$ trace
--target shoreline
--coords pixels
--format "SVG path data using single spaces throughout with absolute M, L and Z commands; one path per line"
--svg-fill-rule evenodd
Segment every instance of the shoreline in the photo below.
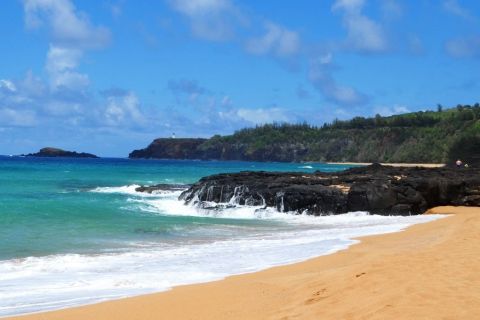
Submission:
M 361 319 L 462 318 L 471 318 L 480 311 L 480 270 L 477 257 L 480 252 L 480 207 L 440 207 L 430 210 L 430 213 L 456 213 L 456 215 L 426 223 L 414 225 L 401 232 L 363 237 L 360 242 L 336 253 L 289 265 L 275 267 L 258 272 L 233 276 L 218 281 L 176 287 L 169 291 L 110 301 L 67 309 L 7 318 L 28 320 L 41 319 L 159 319 L 277 319 L 281 318 L 324 319 Z
M 383 166 L 402 167 L 414 167 L 433 168 L 438 168 L 445 167 L 445 164 L 441 163 L 379 163 Z M 363 162 L 365 163 L 357 162 L 326 162 L 326 164 L 339 165 L 350 165 L 367 166 L 373 164 L 372 162 Z

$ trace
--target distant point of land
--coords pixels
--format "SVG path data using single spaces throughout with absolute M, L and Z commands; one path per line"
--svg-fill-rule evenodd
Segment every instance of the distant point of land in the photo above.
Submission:
M 233 134 L 224 136 L 216 135 L 208 139 L 183 138 L 156 138 L 148 147 L 130 152 L 129 158 L 166 159 L 238 160 L 252 161 L 299 162 L 410 163 L 445 164 L 452 165 L 459 159 L 470 166 L 480 166 L 480 104 L 471 105 L 459 105 L 455 108 L 445 109 L 439 106 L 437 111 L 422 111 L 384 117 L 379 115 L 370 118 L 356 117 L 350 120 L 335 120 L 322 126 L 313 126 L 305 123 L 299 124 L 276 123 L 241 129 Z
M 68 151 L 58 148 L 50 147 L 46 147 L 41 149 L 38 151 L 40 152 L 27 154 L 26 156 L 31 157 L 60 157 L 81 158 L 99 158 L 96 155 L 82 152 L 80 153 L 73 151 Z

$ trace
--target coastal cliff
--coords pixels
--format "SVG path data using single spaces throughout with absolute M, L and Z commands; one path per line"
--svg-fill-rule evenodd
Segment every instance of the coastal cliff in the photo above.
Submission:
M 366 167 L 354 168 L 342 172 L 332 173 L 316 172 L 312 174 L 304 173 L 246 172 L 213 175 L 201 179 L 180 195 L 179 199 L 188 204 L 205 209 L 214 210 L 242 205 L 276 208 L 279 212 L 288 212 L 305 213 L 313 215 L 336 214 L 357 211 L 367 211 L 371 213 L 387 215 L 399 215 L 420 214 L 433 207 L 446 205 L 465 206 L 480 206 L 480 174 L 477 170 L 464 168 L 399 168 L 375 164 Z M 147 191 L 152 191 L 154 186 Z
M 458 158 L 472 166 L 480 166 L 480 106 L 476 105 L 436 112 L 431 111 L 411 113 L 386 117 L 377 116 L 373 118 L 356 117 L 348 121 L 338 121 L 318 127 L 302 124 L 269 124 L 240 130 L 231 135 L 223 136 L 216 135 L 208 139 L 156 139 L 147 148 L 133 151 L 128 157 L 134 158 L 225 160 L 293 162 L 311 161 L 316 162 L 373 162 L 396 163 L 446 163 L 453 164 Z
M 60 157 L 81 158 L 99 158 L 96 155 L 88 153 L 83 153 L 85 152 L 80 153 L 73 151 L 68 151 L 57 148 L 50 147 L 46 147 L 41 149 L 38 151 L 40 152 L 27 154 L 26 156 L 31 157 Z
M 206 139 L 196 138 L 188 139 L 190 138 L 181 138 L 177 139 L 169 138 L 160 138 L 155 140 L 146 148 L 132 151 L 129 155 L 129 158 L 161 159 L 202 159 L 199 155 L 197 148 L 206 141 Z

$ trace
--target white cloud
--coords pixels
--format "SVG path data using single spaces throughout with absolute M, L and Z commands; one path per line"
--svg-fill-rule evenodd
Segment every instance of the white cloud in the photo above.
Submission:
M 207 90 L 203 87 L 199 85 L 196 81 L 187 79 L 182 79 L 178 80 L 170 80 L 168 84 L 169 90 L 175 95 L 177 102 L 182 102 L 186 96 L 188 101 L 189 102 L 195 102 L 201 96 L 207 93 Z
M 98 48 L 106 46 L 110 40 L 110 33 L 107 28 L 100 26 L 93 26 L 86 15 L 78 11 L 70 0 L 24 0 L 25 22 L 28 27 L 34 29 L 47 25 L 52 37 L 53 41 L 64 46 L 74 46 L 78 48 Z
M 7 127 L 28 127 L 32 126 L 36 124 L 36 116 L 34 112 L 30 110 L 18 110 L 8 107 L 0 107 L 0 126 Z
M 6 107 L 13 108 L 17 105 L 26 104 L 24 103 L 29 103 L 33 100 L 25 92 L 25 88 L 27 81 L 25 80 L 18 82 L 11 80 L 6 79 L 2 79 L 0 82 L 0 107 Z
M 472 36 L 474 37 L 452 39 L 446 42 L 445 48 L 448 54 L 454 57 L 459 58 L 471 58 L 480 57 L 480 36 Z
M 395 0 L 381 0 L 380 4 L 383 14 L 386 19 L 395 19 L 400 18 L 403 14 L 403 9 L 401 5 Z
M 389 116 L 397 114 L 401 114 L 411 112 L 406 106 L 402 105 L 395 105 L 390 107 L 386 106 L 376 107 L 374 110 L 375 113 L 384 116 Z
M 195 80 L 185 79 L 181 79 L 177 80 L 170 80 L 168 83 L 168 88 L 171 92 L 175 100 L 175 104 L 180 107 L 185 108 L 193 108 L 196 110 L 207 109 L 211 109 L 217 107 L 217 102 L 219 98 L 215 93 L 209 90 Z M 201 116 L 205 116 L 204 114 Z
M 49 32 L 51 42 L 47 55 L 45 68 L 49 76 L 50 86 L 53 89 L 66 88 L 72 90 L 84 90 L 89 84 L 88 76 L 77 71 L 81 59 L 85 50 L 102 48 L 108 44 L 110 40 L 110 34 L 109 30 L 102 26 L 95 26 L 91 23 L 86 14 L 77 10 L 73 3 L 69 0 L 24 0 L 25 23 L 28 28 L 35 29 L 45 26 Z
M 122 4 L 119 2 L 110 5 L 110 9 L 111 13 L 114 18 L 119 18 L 122 14 Z
M 327 65 L 332 63 L 333 61 L 333 55 L 330 51 L 329 53 L 322 55 L 318 57 L 318 62 L 322 65 Z
M 262 36 L 257 38 L 253 38 L 247 41 L 246 46 L 246 50 L 251 53 L 260 55 L 267 54 L 272 54 L 279 57 L 286 57 L 298 53 L 300 46 L 300 38 L 297 33 L 279 25 L 267 21 L 265 24 L 266 33 Z
M 470 13 L 470 11 L 460 5 L 457 0 L 444 0 L 443 3 L 443 9 L 452 14 L 467 20 L 475 20 L 474 16 Z
M 46 84 L 29 71 L 23 79 L 18 81 L 6 80 L 0 80 L 0 127 L 47 127 L 59 130 L 77 128 L 121 128 L 126 131 L 130 129 L 151 130 L 153 122 L 158 120 L 153 113 L 147 118 L 137 96 L 132 92 L 117 88 L 103 91 L 99 99 L 89 91 L 81 92 L 74 90 L 58 90 Z M 68 59 L 59 64 L 61 71 L 70 68 L 71 64 Z M 10 87 L 15 87 L 15 92 L 2 87 L 6 83 Z
M 18 85 L 21 89 L 23 92 L 27 92 L 29 97 L 33 98 L 40 97 L 44 96 L 47 89 L 47 87 L 44 83 L 40 78 L 35 76 L 32 71 L 28 71 L 25 77 Z
M 146 119 L 141 110 L 139 101 L 136 95 L 129 91 L 126 95 L 122 96 L 113 96 L 107 97 L 107 103 L 104 112 L 105 123 L 109 126 L 134 125 L 141 125 L 146 123 Z
M 30 104 L 31 100 L 22 92 L 23 88 L 22 83 L 17 83 L 11 80 L 1 79 L 0 82 L 0 127 L 29 127 L 34 126 L 37 122 L 37 116 L 35 111 Z
M 292 119 L 287 116 L 282 109 L 276 108 L 265 109 L 259 108 L 261 109 L 238 109 L 237 112 L 238 117 L 242 119 L 255 124 L 259 124 L 270 123 L 275 121 L 280 122 L 286 122 Z
M 12 81 L 4 79 L 0 79 L 0 89 L 4 89 L 9 91 L 10 92 L 15 92 L 17 90 L 16 87 Z
M 208 15 L 212 13 L 216 13 L 228 10 L 233 6 L 228 0 L 172 0 L 171 3 L 175 9 L 182 13 L 187 15 L 193 17 L 201 15 Z
M 340 11 L 343 15 L 343 24 L 347 32 L 347 37 L 345 41 L 344 46 L 348 49 L 361 52 L 372 53 L 385 52 L 388 48 L 388 41 L 386 33 L 382 26 L 377 22 L 364 15 L 362 11 L 365 3 L 365 0 L 336 0 L 332 7 L 332 11 Z
M 78 118 L 85 118 L 87 111 L 84 105 L 78 102 L 59 99 L 55 99 L 52 97 L 42 106 L 42 110 L 45 115 L 51 117 L 60 117 L 68 122 L 72 119 L 77 119 L 76 122 L 78 122 Z
M 301 48 L 301 38 L 299 34 L 279 24 L 267 20 L 263 18 L 254 17 L 235 4 L 232 0 L 168 0 L 171 8 L 186 17 L 193 35 L 198 38 L 209 41 L 221 41 L 234 40 L 238 35 L 237 43 L 243 43 L 245 52 L 256 55 L 270 55 L 276 58 L 290 58 L 298 54 Z M 251 35 L 252 30 L 258 29 L 263 26 L 263 32 L 259 35 Z M 287 67 L 292 68 L 296 65 L 294 60 L 290 59 Z M 241 28 L 242 33 L 238 32 Z
M 233 109 L 227 112 L 221 111 L 218 113 L 220 118 L 226 121 L 231 122 L 237 122 L 244 123 L 247 125 L 253 125 L 270 123 L 277 122 L 289 122 L 293 121 L 292 117 L 287 114 L 286 110 L 279 108 L 261 108 L 255 109 L 240 108 L 236 109 Z
M 384 32 L 379 24 L 364 16 L 359 15 L 357 16 L 352 16 L 345 19 L 344 22 L 348 31 L 347 41 L 348 45 L 357 50 L 369 52 L 374 52 L 385 51 L 387 48 L 387 41 Z
M 196 37 L 207 40 L 214 41 L 224 41 L 233 37 L 235 25 L 242 22 L 243 18 L 240 12 L 234 4 L 228 0 L 170 0 L 169 2 L 172 8 L 189 19 L 192 34 Z
M 332 75 L 333 69 L 332 61 L 333 61 L 332 53 L 327 54 L 312 60 L 309 67 L 308 77 L 313 86 L 328 100 L 335 103 L 335 104 L 347 106 L 363 105 L 368 101 L 367 97 L 353 88 L 348 86 L 338 84 Z
M 227 95 L 225 97 L 224 95 L 222 99 L 221 100 L 220 105 L 223 107 L 228 107 L 232 106 L 233 103 L 231 98 Z
M 334 10 L 344 10 L 350 12 L 356 12 L 360 13 L 365 3 L 365 0 L 336 0 L 333 5 L 332 8 Z
M 57 123 L 70 121 L 74 117 L 86 117 L 87 114 L 85 106 L 86 101 L 84 96 L 68 93 L 64 90 L 57 92 L 36 77 L 29 70 L 23 80 L 16 81 L 6 80 L 16 90 L 7 92 L 0 90 L 0 107 L 2 110 L 2 116 L 9 120 L 2 121 L 2 126 L 7 122 L 12 123 L 16 126 L 30 126 L 38 124 L 46 124 L 51 120 Z
M 89 85 L 89 81 L 88 76 L 75 71 L 83 54 L 81 50 L 67 48 L 51 45 L 47 54 L 46 69 L 49 75 L 51 87 L 54 89 L 62 88 L 81 89 Z

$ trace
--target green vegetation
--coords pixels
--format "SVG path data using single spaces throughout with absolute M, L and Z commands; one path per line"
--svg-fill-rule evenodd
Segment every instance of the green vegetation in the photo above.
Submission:
M 356 117 L 347 121 L 336 120 L 331 123 L 318 127 L 305 124 L 269 124 L 240 130 L 229 136 L 215 136 L 205 142 L 198 147 L 204 158 L 233 160 L 282 161 L 344 161 L 367 162 L 421 162 L 432 163 L 449 162 L 458 158 L 471 163 L 480 162 L 480 104 L 472 105 L 459 105 L 455 108 L 447 109 L 438 104 L 437 111 L 424 111 L 386 117 L 378 115 L 372 118 Z

